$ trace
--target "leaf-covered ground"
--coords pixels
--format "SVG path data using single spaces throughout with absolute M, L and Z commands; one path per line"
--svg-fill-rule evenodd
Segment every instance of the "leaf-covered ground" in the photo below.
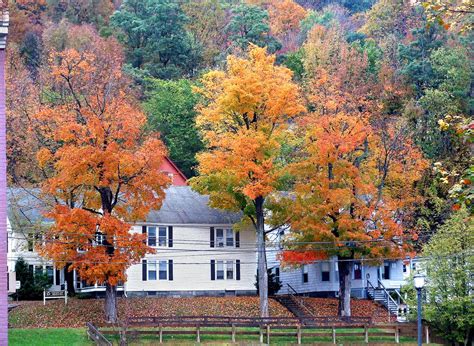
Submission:
M 351 308 L 352 316 L 361 317 L 372 317 L 373 322 L 381 323 L 385 322 L 389 322 L 387 310 L 378 304 L 370 300 L 351 299 Z M 335 298 L 304 298 L 307 306 L 309 306 L 316 316 L 333 316 L 337 315 L 339 301 Z M 391 322 L 396 320 L 396 316 L 391 316 Z
M 150 298 L 119 298 L 119 315 L 124 316 L 168 316 L 191 315 L 208 315 L 254 317 L 259 317 L 259 297 L 204 297 L 182 298 Z M 42 301 L 36 301 L 20 302 L 18 307 L 11 311 L 9 315 L 10 326 L 16 328 L 54 328 L 83 327 L 89 321 L 96 323 L 103 322 L 103 299 L 70 299 L 67 306 L 60 300 L 48 301 L 45 307 Z M 354 316 L 372 317 L 375 322 L 388 322 L 387 310 L 371 301 L 352 299 L 352 312 Z M 313 310 L 317 316 L 337 316 L 338 299 L 330 298 L 304 298 L 307 303 Z M 275 300 L 270 299 L 270 311 L 272 317 L 292 317 L 292 313 Z
M 188 315 L 208 315 L 254 317 L 259 317 L 259 297 L 194 297 L 190 298 L 119 298 L 119 314 L 133 316 L 165 316 Z M 84 327 L 86 322 L 103 323 L 103 299 L 70 299 L 66 307 L 63 300 L 48 301 L 45 307 L 42 301 L 20 302 L 19 306 L 11 311 L 9 315 L 10 327 L 19 328 L 51 328 Z M 292 317 L 291 313 L 284 307 L 274 300 L 270 299 L 270 310 L 271 316 Z

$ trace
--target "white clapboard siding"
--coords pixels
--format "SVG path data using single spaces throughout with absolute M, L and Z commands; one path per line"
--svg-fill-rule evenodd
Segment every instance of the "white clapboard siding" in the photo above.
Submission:
M 191 291 L 223 291 L 227 290 L 246 291 L 255 291 L 256 260 L 255 253 L 255 231 L 251 230 L 245 231 L 240 231 L 240 239 L 241 247 L 237 247 L 210 248 L 210 226 L 204 225 L 173 225 L 173 247 L 156 247 L 156 254 L 149 254 L 144 257 L 148 261 L 173 260 L 173 280 L 142 280 L 142 264 L 133 265 L 127 271 L 126 291 L 130 292 Z M 234 260 L 234 280 L 211 280 L 211 260 Z M 240 280 L 236 280 L 235 260 L 240 260 Z M 133 227 L 132 232 L 141 233 L 142 229 L 141 224 Z M 232 228 L 230 224 L 223 227 Z M 158 225 L 162 227 L 171 225 Z M 216 229 L 220 225 L 215 225 Z
M 278 248 L 270 248 L 267 255 L 269 268 L 280 267 L 280 279 L 282 286 L 278 294 L 288 294 L 288 284 L 300 294 L 311 293 L 335 293 L 339 291 L 339 281 L 336 260 L 336 258 L 332 258 L 327 261 L 319 261 L 314 263 L 308 264 L 308 282 L 303 282 L 303 269 L 299 267 L 282 266 L 278 258 Z M 369 279 L 373 286 L 377 287 L 379 279 L 386 288 L 394 289 L 399 288 L 404 284 L 405 276 L 403 272 L 403 260 L 390 261 L 390 280 L 382 279 L 381 273 L 384 265 L 378 266 L 371 266 L 363 265 L 361 279 L 355 279 L 352 272 L 352 280 L 351 284 L 353 292 L 358 294 L 367 287 L 367 274 L 369 274 Z M 330 274 L 329 281 L 322 281 L 322 262 L 329 262 Z

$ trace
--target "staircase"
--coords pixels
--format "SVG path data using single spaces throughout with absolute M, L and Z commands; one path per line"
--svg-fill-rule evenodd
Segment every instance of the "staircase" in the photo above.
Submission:
M 367 293 L 369 298 L 383 305 L 388 311 L 392 315 L 397 316 L 397 321 L 401 322 L 406 321 L 407 309 L 400 294 L 397 290 L 387 290 L 380 280 L 378 280 L 379 287 L 374 287 L 370 281 L 367 282 Z M 396 295 L 397 301 L 392 297 L 391 292 Z
M 284 306 L 298 318 L 301 322 L 307 321 L 314 317 L 314 315 L 310 309 L 305 305 L 302 298 L 298 296 L 296 291 L 291 285 L 287 284 L 288 290 L 288 294 L 284 295 L 277 296 L 276 299 L 278 302 Z

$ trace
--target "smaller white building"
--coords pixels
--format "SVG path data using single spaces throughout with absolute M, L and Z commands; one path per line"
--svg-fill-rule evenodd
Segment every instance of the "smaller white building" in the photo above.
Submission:
M 269 248 L 267 256 L 268 262 L 268 267 L 280 280 L 283 286 L 277 294 L 286 294 L 290 291 L 295 291 L 300 294 L 318 297 L 334 297 L 338 295 L 339 289 L 339 278 L 337 258 L 332 258 L 325 261 L 318 261 L 298 267 L 287 267 L 282 266 L 278 258 L 279 251 L 278 247 Z M 411 260 L 407 259 L 406 261 L 399 260 L 393 261 L 384 261 L 380 266 L 369 266 L 357 261 L 354 264 L 352 275 L 352 296 L 359 298 L 367 298 L 367 287 L 370 285 L 376 288 L 383 287 L 388 290 L 399 290 L 405 283 L 406 278 L 410 275 L 411 268 L 410 264 Z M 272 238 L 275 239 L 275 243 L 279 244 L 284 235 L 284 231 L 279 230 L 272 233 Z

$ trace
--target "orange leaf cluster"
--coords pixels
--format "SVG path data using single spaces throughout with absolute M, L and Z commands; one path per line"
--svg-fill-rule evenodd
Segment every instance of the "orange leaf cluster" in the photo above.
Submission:
M 43 78 L 58 96 L 55 102 L 45 104 L 34 116 L 34 122 L 45 143 L 37 154 L 39 164 L 48 177 L 42 184 L 43 194 L 54 198 L 56 205 L 46 215 L 55 222 L 46 235 L 46 244 L 39 252 L 56 262 L 59 267 L 71 262 L 70 270 L 76 269 L 81 278 L 91 283 L 104 282 L 114 285 L 125 280 L 125 269 L 130 265 L 138 262 L 143 255 L 153 250 L 143 243 L 142 236 L 129 234 L 130 222 L 145 219 L 150 209 L 159 209 L 164 196 L 164 189 L 169 183 L 168 177 L 159 171 L 166 149 L 156 134 L 144 135 L 146 118 L 129 96 L 128 81 L 122 74 L 122 57 L 116 41 L 109 39 L 105 40 L 91 34 L 80 49 L 68 47 L 61 51 L 52 51 L 48 65 L 43 73 Z

